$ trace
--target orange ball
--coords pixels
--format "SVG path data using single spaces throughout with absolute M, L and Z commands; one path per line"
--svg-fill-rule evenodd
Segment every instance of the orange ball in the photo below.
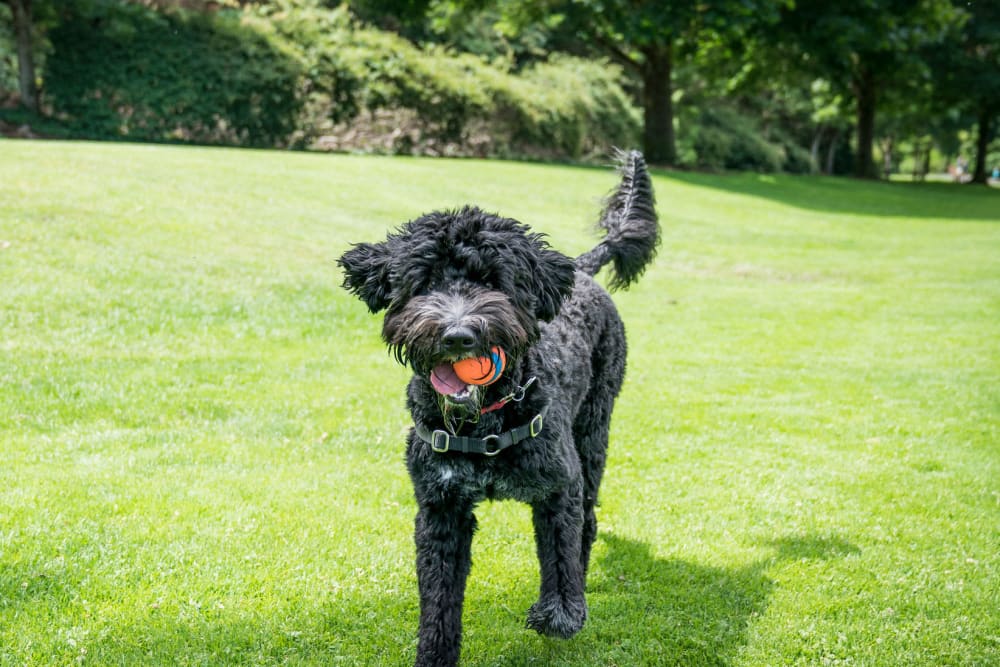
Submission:
M 473 385 L 488 385 L 499 379 L 505 367 L 506 361 L 505 354 L 501 348 L 493 346 L 490 355 L 466 359 L 453 364 L 454 372 L 461 381 Z

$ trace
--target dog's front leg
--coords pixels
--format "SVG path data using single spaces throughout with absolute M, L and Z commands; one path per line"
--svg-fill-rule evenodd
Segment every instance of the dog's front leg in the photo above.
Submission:
M 582 485 L 573 485 L 571 488 L 561 491 L 543 501 L 532 504 L 536 546 L 541 568 L 540 598 L 528 611 L 527 626 L 543 634 L 568 639 L 582 629 L 588 611 L 584 595 L 584 573 L 580 559 L 583 522 Z
M 446 667 L 458 664 L 461 636 L 461 618 L 466 582 L 471 565 L 471 543 L 476 524 L 472 505 L 457 504 L 448 506 L 421 506 L 416 517 L 415 536 L 417 555 L 417 570 L 420 599 L 420 619 L 416 667 Z

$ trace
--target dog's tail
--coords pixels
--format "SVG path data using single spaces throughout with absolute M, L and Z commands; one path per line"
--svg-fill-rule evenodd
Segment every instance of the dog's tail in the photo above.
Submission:
M 635 150 L 629 152 L 615 151 L 622 179 L 617 188 L 606 198 L 599 225 L 605 232 L 605 237 L 595 248 L 577 258 L 575 262 L 577 268 L 593 277 L 606 263 L 613 262 L 613 273 L 609 286 L 612 290 L 626 288 L 640 276 L 655 255 L 659 241 L 659 227 L 655 206 L 654 194 L 643 156 L 640 152 Z

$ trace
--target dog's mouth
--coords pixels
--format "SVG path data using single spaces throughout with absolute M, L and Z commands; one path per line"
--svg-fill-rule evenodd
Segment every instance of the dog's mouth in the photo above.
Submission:
M 464 423 L 475 423 L 479 420 L 483 391 L 482 387 L 467 383 L 461 380 L 456 373 L 451 362 L 439 364 L 432 369 L 429 376 L 431 385 L 438 394 L 438 401 L 445 427 L 454 435 L 458 433 Z
M 467 383 L 459 378 L 451 362 L 439 364 L 432 369 L 429 377 L 431 385 L 439 395 L 439 399 L 443 403 L 442 408 L 450 412 L 463 413 L 472 413 L 477 412 L 485 387 Z
M 446 362 L 435 366 L 430 373 L 430 381 L 433 387 L 440 395 L 460 403 L 467 401 L 472 392 L 474 385 L 467 384 L 458 377 L 451 362 Z

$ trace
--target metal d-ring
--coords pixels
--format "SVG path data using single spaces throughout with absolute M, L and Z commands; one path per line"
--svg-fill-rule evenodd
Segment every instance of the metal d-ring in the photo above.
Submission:
M 525 397 L 528 388 L 536 381 L 537 377 L 532 377 L 522 386 L 516 387 L 513 393 L 511 394 L 510 399 L 515 402 L 521 402 Z
M 483 454 L 490 457 L 495 456 L 503 449 L 499 442 L 499 435 L 491 434 L 482 438 L 483 446 L 484 449 Z M 488 445 L 491 441 L 497 443 L 496 448 L 491 450 Z

